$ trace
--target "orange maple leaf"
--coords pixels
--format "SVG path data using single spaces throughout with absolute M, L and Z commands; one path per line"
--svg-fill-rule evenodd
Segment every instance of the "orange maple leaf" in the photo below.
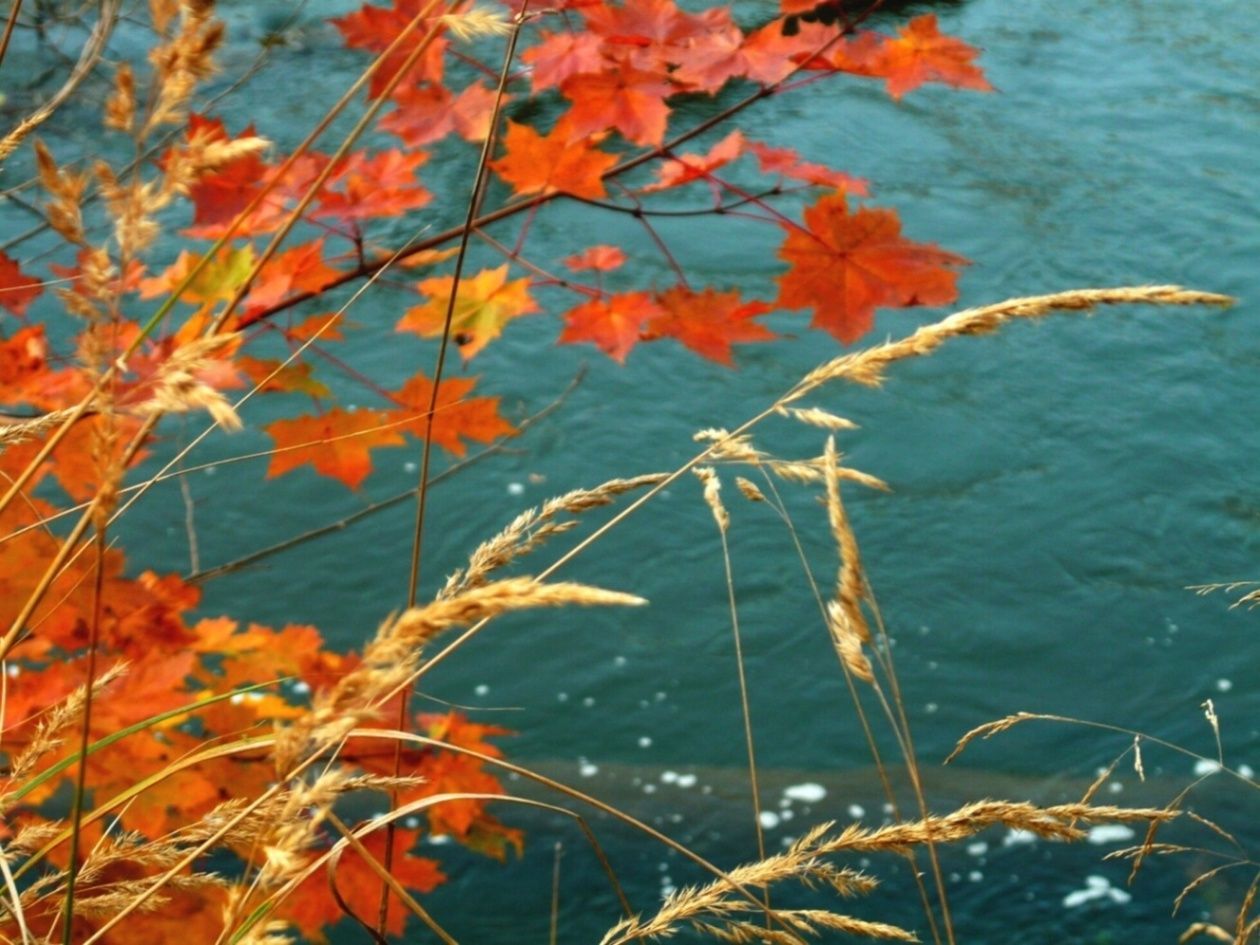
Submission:
M 426 152 L 415 150 L 405 153 L 397 148 L 370 155 L 363 152 L 351 152 L 330 177 L 321 193 L 314 217 L 333 217 L 340 220 L 358 220 L 401 215 L 409 210 L 425 206 L 433 196 L 417 182 L 415 172 L 429 158 Z
M 865 196 L 868 192 L 868 185 L 866 181 L 816 163 L 801 160 L 797 152 L 790 148 L 768 146 L 759 142 L 749 141 L 746 149 L 754 154 L 763 173 L 776 173 L 784 177 L 804 181 L 812 185 L 823 186 L 858 196 Z
M 432 429 L 433 442 L 456 455 L 464 455 L 464 439 L 487 443 L 516 432 L 515 428 L 498 413 L 499 397 L 468 397 L 476 382 L 475 378 L 451 378 L 442 381 L 438 392 Z M 429 427 L 426 415 L 433 392 L 432 380 L 421 373 L 408 380 L 393 396 L 406 407 L 403 413 L 420 416 L 402 428 L 422 438 Z
M 771 340 L 777 335 L 753 319 L 770 311 L 772 306 L 760 301 L 742 302 L 738 291 L 720 292 L 710 287 L 698 292 L 685 286 L 677 286 L 657 296 L 664 313 L 648 322 L 645 334 L 649 337 L 672 337 L 702 356 L 732 367 L 731 344 Z
M 850 215 L 843 192 L 824 196 L 804 213 L 805 227 L 792 227 L 777 254 L 792 267 L 778 279 L 780 287 L 776 305 L 788 308 L 813 308 L 811 327 L 823 328 L 848 344 L 870 329 L 875 307 L 945 304 L 957 298 L 955 267 L 967 264 L 967 260 L 931 245 L 914 243 L 902 238 L 898 216 L 888 209 L 861 208 Z
M 322 927 L 339 921 L 345 915 L 331 892 L 329 876 L 324 870 L 317 870 L 286 898 L 279 911 L 282 916 L 291 920 L 305 936 L 315 936 Z M 383 883 L 374 871 L 353 848 L 345 850 L 335 867 L 335 881 L 337 889 L 346 904 L 356 915 L 376 917 Z M 430 892 L 445 879 L 436 861 L 410 854 L 418 838 L 418 830 L 399 829 L 393 835 L 391 873 L 402 886 L 424 893 Z M 392 936 L 402 935 L 408 911 L 392 892 L 392 903 L 385 931 Z M 362 840 L 362 845 L 378 864 L 384 861 L 386 831 L 377 829 Z
M 266 308 L 279 303 L 290 294 L 316 292 L 328 285 L 341 274 L 326 264 L 323 258 L 323 237 L 294 246 L 269 260 L 253 283 L 247 298 L 247 305 L 252 308 Z
M 745 151 L 745 138 L 737 128 L 715 144 L 706 155 L 683 154 L 679 158 L 663 162 L 659 171 L 658 182 L 644 188 L 645 192 L 662 190 L 685 185 L 694 181 L 708 178 L 714 171 L 738 159 Z
M 609 271 L 619 268 L 626 262 L 627 258 L 625 252 L 616 246 L 600 244 L 591 247 L 578 254 L 570 255 L 564 259 L 565 265 L 573 271 L 593 270 L 598 272 Z
M 640 339 L 643 327 L 649 320 L 662 314 L 661 308 L 648 292 L 627 292 L 588 301 L 570 310 L 565 316 L 566 326 L 559 337 L 558 343 L 591 342 L 615 360 L 623 364 L 629 352 Z
M 556 128 L 548 135 L 542 136 L 530 126 L 509 121 L 504 139 L 507 155 L 491 163 L 491 168 L 513 187 L 516 194 L 561 192 L 595 200 L 607 194 L 601 176 L 616 163 L 617 157 L 595 149 L 597 138 L 589 135 L 572 137 L 561 128 Z
M 39 281 L 23 273 L 16 262 L 4 253 L 0 251 L 0 305 L 6 308 L 15 315 L 22 316 L 30 302 L 41 294 L 43 286 Z
M 581 137 L 613 128 L 629 141 L 642 145 L 658 145 L 662 143 L 670 110 L 664 100 L 675 91 L 672 85 L 657 73 L 624 66 L 596 74 L 576 74 L 562 83 L 561 91 L 574 105 L 558 122 L 570 137 Z
M 325 384 L 313 376 L 313 365 L 307 362 L 293 362 L 286 364 L 278 360 L 257 358 L 243 355 L 234 359 L 233 365 L 244 373 L 254 384 L 260 392 L 294 392 L 316 397 L 328 397 L 332 393 Z
M 332 408 L 324 413 L 277 420 L 263 428 L 275 439 L 277 450 L 272 456 L 267 475 L 271 479 L 309 462 L 318 473 L 338 480 L 356 490 L 372 469 L 371 448 L 402 445 L 406 441 L 386 412 L 371 410 L 352 411 L 341 408 Z
M 346 46 L 376 53 L 384 52 L 394 39 L 425 6 L 422 0 L 397 0 L 387 9 L 365 4 L 359 9 L 343 17 L 332 19 L 332 24 L 341 32 Z M 417 80 L 441 82 L 443 77 L 446 40 L 438 36 L 421 55 L 407 75 L 406 84 Z M 378 98 L 413 50 L 414 43 L 403 43 L 386 57 L 372 74 L 369 87 L 369 97 Z M 419 41 L 425 29 L 422 25 L 419 33 L 413 34 L 415 41 Z M 434 13 L 446 12 L 441 8 Z
M 526 278 L 508 281 L 509 266 L 505 264 L 497 268 L 484 270 L 470 279 L 460 279 L 451 326 L 452 336 L 466 360 L 470 359 L 501 333 L 504 325 L 510 320 L 540 310 L 529 292 L 530 279 Z M 454 278 L 447 276 L 421 280 L 416 288 L 430 299 L 425 303 L 408 309 L 396 326 L 397 331 L 412 331 L 424 337 L 440 337 L 444 330 L 446 313 Z
M 855 71 L 885 79 L 888 92 L 895 99 L 929 82 L 940 82 L 956 87 L 984 91 L 993 90 L 981 69 L 973 63 L 979 51 L 959 39 L 940 33 L 936 14 L 927 14 L 913 19 L 900 30 L 896 38 L 885 39 L 877 47 L 862 49 L 862 36 L 852 46 L 841 48 L 836 55 L 847 56 L 856 61 Z

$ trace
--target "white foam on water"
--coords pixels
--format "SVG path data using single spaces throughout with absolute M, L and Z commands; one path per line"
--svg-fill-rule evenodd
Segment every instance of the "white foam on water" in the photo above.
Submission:
M 1089 843 L 1097 845 L 1126 842 L 1134 838 L 1135 834 L 1134 829 L 1122 824 L 1101 824 L 1090 827 L 1086 838 Z
M 794 811 L 790 809 L 785 809 L 779 812 L 780 819 L 784 822 L 790 821 L 794 816 Z
M 762 828 L 768 830 L 773 829 L 780 824 L 780 815 L 772 811 L 767 811 L 763 810 L 758 817 Z
M 1244 763 L 1237 766 L 1237 773 L 1242 777 L 1248 780 L 1254 780 L 1255 773 L 1251 766 L 1245 763 Z
M 591 696 L 583 697 L 582 705 L 589 708 L 594 706 L 596 702 L 595 698 Z
M 637 741 L 638 747 L 645 749 L 650 748 L 652 744 L 652 739 L 648 736 L 640 736 Z
M 1196 776 L 1205 776 L 1217 773 L 1221 770 L 1221 763 L 1207 758 L 1196 761 L 1193 771 Z
M 408 473 L 414 473 L 418 471 L 418 464 L 413 461 L 406 461 L 403 465 L 404 471 Z
M 1221 678 L 1216 681 L 1216 688 L 1220 693 L 1228 692 L 1233 688 L 1233 684 L 1231 680 L 1227 678 Z
M 562 691 L 557 693 L 557 701 L 563 703 L 568 701 L 569 697 L 568 693 Z
M 848 815 L 854 820 L 860 820 L 865 816 L 866 810 L 860 805 L 855 803 L 849 805 L 847 809 Z
M 968 880 L 973 883 L 977 883 L 983 881 L 984 875 L 980 870 L 973 870 L 968 873 Z
M 581 777 L 587 778 L 595 776 L 599 770 L 598 766 L 583 758 L 579 760 L 579 773 Z
M 1031 831 L 1019 828 L 1010 828 L 1003 838 L 1002 843 L 1004 847 L 1031 844 L 1035 843 L 1037 838 L 1035 833 Z
M 1064 897 L 1063 902 L 1064 908 L 1075 908 L 1093 900 L 1108 899 L 1119 904 L 1131 902 L 1131 894 L 1124 890 L 1113 887 L 1105 877 L 1094 875 L 1085 877 L 1085 888 L 1073 891 Z
M 506 489 L 509 495 L 516 496 L 522 495 L 525 491 L 525 487 L 523 483 L 514 481 L 508 483 Z
M 293 684 L 292 689 L 294 693 L 304 695 L 310 693 L 311 689 L 310 685 L 304 681 L 300 680 Z
M 680 774 L 677 779 L 676 783 L 678 787 L 686 789 L 689 788 L 694 787 L 697 782 L 697 775 L 688 773 L 690 774 Z
M 482 683 L 484 684 L 478 684 L 474 689 L 474 693 L 478 696 L 484 696 L 489 693 L 490 689 L 489 685 Z
M 661 773 L 660 778 L 661 782 L 669 784 L 676 783 L 679 777 L 677 773 L 671 770 L 666 770 Z
M 647 783 L 642 786 L 643 793 L 648 794 L 652 794 L 656 792 L 657 788 L 655 784 L 651 783 Z
M 1123 784 L 1118 781 L 1111 781 L 1108 785 L 1109 792 L 1113 794 L 1118 794 L 1122 792 L 1124 788 Z
M 440 846 L 449 844 L 451 840 L 450 836 L 446 834 L 430 834 L 426 839 L 427 844 Z
M 784 797 L 805 803 L 817 803 L 826 797 L 827 791 L 822 785 L 812 782 L 805 782 L 800 784 L 791 785 L 784 789 L 783 793 Z
M 618 667 L 622 667 L 626 665 L 627 659 L 624 655 L 620 655 L 620 654 L 614 657 L 614 665 Z
M 967 845 L 966 852 L 973 857 L 979 857 L 984 855 L 988 850 L 988 844 L 984 841 L 976 841 Z

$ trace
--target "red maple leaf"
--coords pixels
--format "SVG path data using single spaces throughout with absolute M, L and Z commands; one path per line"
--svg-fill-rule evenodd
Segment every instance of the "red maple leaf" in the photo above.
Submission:
M 354 12 L 331 21 L 341 33 L 347 46 L 375 53 L 382 53 L 427 3 L 422 0 L 396 0 L 389 9 L 366 5 Z M 418 81 L 441 82 L 443 78 L 446 41 L 438 36 L 421 56 L 404 79 L 404 83 Z M 405 42 L 378 65 L 370 80 L 369 95 L 374 98 L 379 97 L 414 48 L 414 44 Z M 418 42 L 425 33 L 427 23 L 413 32 L 414 42 Z M 447 11 L 439 7 L 433 14 L 439 15 Z
M 417 150 L 406 152 L 396 148 L 369 155 L 361 151 L 350 154 L 327 181 L 319 199 L 318 209 L 312 214 L 317 217 L 332 217 L 342 220 L 358 220 L 402 215 L 409 210 L 424 206 L 431 200 L 431 194 L 416 181 L 415 171 L 427 161 L 427 153 Z
M 616 163 L 617 157 L 595 149 L 599 136 L 572 136 L 559 127 L 548 135 L 542 136 L 530 126 L 509 121 L 504 139 L 506 155 L 489 165 L 520 194 L 561 192 L 592 199 L 604 197 L 606 192 L 601 176 Z
M 792 227 L 777 254 L 792 267 L 778 279 L 780 286 L 776 306 L 814 309 L 811 327 L 822 328 L 849 344 L 871 328 L 875 307 L 947 304 L 957 297 L 955 268 L 968 261 L 931 245 L 914 243 L 902 238 L 899 219 L 893 210 L 863 207 L 850 215 L 843 193 L 828 194 L 804 212 L 805 227 Z
M 672 337 L 702 356 L 732 367 L 731 344 L 771 340 L 777 335 L 753 319 L 770 311 L 772 306 L 760 301 L 742 302 L 738 291 L 720 292 L 710 287 L 698 292 L 684 286 L 677 286 L 656 296 L 664 312 L 649 322 L 645 333 L 647 337 Z
M 662 309 L 648 292 L 626 292 L 588 301 L 572 309 L 564 315 L 566 326 L 559 337 L 558 343 L 591 342 L 615 360 L 623 364 L 629 352 L 640 339 L 643 327 L 649 320 L 662 314 Z
M 544 32 L 542 41 L 529 49 L 520 58 L 531 67 L 531 86 L 534 94 L 559 85 L 572 76 L 585 73 L 595 73 L 603 70 L 602 41 L 598 36 L 588 32 L 566 32 L 551 34 Z
M 43 286 L 39 281 L 23 273 L 16 262 L 4 253 L 0 251 L 0 305 L 6 308 L 15 315 L 22 316 L 30 302 L 41 294 Z

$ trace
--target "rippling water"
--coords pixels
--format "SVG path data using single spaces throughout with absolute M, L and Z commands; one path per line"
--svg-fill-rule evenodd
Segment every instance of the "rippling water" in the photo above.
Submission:
M 981 47 L 995 96 L 929 89 L 893 104 L 874 84 L 840 80 L 762 103 L 750 118 L 754 132 L 872 180 L 877 204 L 897 207 L 909 234 L 969 256 L 961 305 L 1079 286 L 1175 282 L 1241 297 L 1229 312 L 1138 309 L 1059 318 L 952 345 L 928 361 L 897 366 L 883 391 L 833 390 L 819 401 L 862 425 L 840 443 L 850 463 L 888 480 L 892 494 L 852 494 L 850 509 L 889 629 L 921 758 L 933 766 L 967 728 L 1017 710 L 1060 713 L 1141 729 L 1211 755 L 1216 751 L 1199 707 L 1210 696 L 1222 718 L 1226 762 L 1259 766 L 1256 617 L 1185 591 L 1185 584 L 1260 577 L 1260 481 L 1256 475 L 1260 336 L 1255 327 L 1259 294 L 1260 4 L 1223 2 L 1021 3 L 975 0 L 939 8 L 943 28 Z M 726 865 L 754 853 L 720 548 L 695 483 L 684 481 L 566 570 L 565 576 L 636 591 L 652 601 L 640 612 L 564 613 L 497 624 L 431 677 L 431 692 L 517 730 L 510 753 L 627 806 Z M 517 414 L 542 407 L 586 361 L 591 371 L 563 408 L 518 445 L 439 488 L 428 535 L 429 586 L 524 506 L 576 486 L 676 465 L 692 453 L 692 430 L 744 420 L 837 346 L 792 315 L 771 320 L 793 340 L 741 352 L 734 373 L 660 344 L 640 349 L 623 369 L 582 348 L 554 346 L 554 319 L 519 321 L 473 367 Z M 772 845 L 818 815 L 879 821 L 884 815 L 854 717 L 789 537 L 771 513 L 731 500 L 733 558 Z M 1128 889 L 1125 864 L 1100 861 L 1120 836 L 1069 849 L 995 834 L 948 857 L 959 941 L 1170 941 L 1187 922 L 1237 902 L 1246 886 L 1210 890 L 1169 919 L 1171 898 L 1203 860 L 1155 863 Z M 405 508 L 209 586 L 206 609 L 269 622 L 314 621 L 339 644 L 355 645 L 403 595 L 412 513 Z M 525 861 L 503 869 L 452 850 L 454 882 L 438 893 L 433 909 L 461 940 L 546 935 L 553 842 L 563 839 L 562 939 L 585 940 L 609 924 L 616 906 L 572 826 L 505 809 L 531 836 Z M 257 468 L 226 467 L 193 483 L 206 522 L 202 559 L 213 564 L 408 487 L 412 456 L 395 450 L 360 496 L 306 474 L 260 489 Z M 1132 739 L 1082 728 L 1031 726 L 970 750 L 960 769 L 928 775 L 937 810 L 986 794 L 1056 800 L 1076 796 Z M 691 274 L 767 296 L 777 267 L 758 232 L 710 221 L 664 228 Z M 634 285 L 669 278 L 631 224 L 555 206 L 535 222 L 533 247 L 543 257 L 596 241 L 624 241 L 640 251 Z M 600 833 L 638 907 L 699 876 L 646 840 L 601 821 Z M 305 132 L 326 98 L 265 78 L 235 101 L 262 127 Z M 1123 762 L 1104 796 L 1122 802 L 1163 802 L 1193 778 L 1193 761 L 1147 747 L 1147 785 Z M 361 62 L 313 24 L 304 49 L 279 50 L 272 77 L 322 70 L 339 85 Z M 175 495 L 131 514 L 153 563 L 185 558 Z M 784 488 L 815 576 L 829 583 L 835 566 L 823 516 L 809 491 Z M 415 369 L 410 352 L 367 332 L 353 363 L 389 382 Z M 1254 793 L 1207 786 L 1194 802 L 1254 838 Z M 904 870 L 884 862 L 889 888 L 860 914 L 916 925 Z M 767 426 L 765 443 L 785 455 L 813 455 L 821 444 L 811 431 Z M 388 325 L 403 297 L 383 291 L 357 307 L 360 323 Z M 883 314 L 873 337 L 903 334 L 940 313 L 916 310 Z M 430 187 L 463 187 L 467 164 L 433 161 Z M 237 36 L 263 30 L 261 16 L 245 5 L 232 12 Z M 261 433 L 214 446 L 224 455 L 267 446 Z

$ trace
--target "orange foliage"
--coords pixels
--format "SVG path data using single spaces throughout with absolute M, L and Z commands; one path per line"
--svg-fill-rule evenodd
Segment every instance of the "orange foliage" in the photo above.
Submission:
M 843 4 L 784 0 L 780 15 L 744 30 L 725 7 L 686 13 L 672 0 L 567 0 L 565 18 L 530 18 L 521 31 L 521 63 L 507 90 L 523 108 L 503 122 L 490 79 L 452 86 L 447 68 L 458 48 L 437 6 L 417 31 L 374 69 L 367 94 L 379 99 L 417 42 L 432 35 L 423 54 L 394 90 L 372 137 L 337 160 L 313 150 L 294 156 L 261 149 L 252 125 L 233 136 L 219 118 L 190 113 L 182 135 L 134 178 L 196 164 L 165 196 L 186 198 L 186 246 L 120 260 L 111 237 L 95 247 L 73 220 L 87 176 L 40 157 L 46 210 L 68 245 L 43 277 L 32 263 L 0 253 L 0 406 L 17 417 L 76 406 L 106 366 L 113 371 L 108 409 L 87 411 L 0 513 L 0 633 L 9 633 L 1 725 L 9 763 L 39 738 L 39 725 L 86 679 L 89 650 L 95 649 L 98 675 L 126 666 L 92 701 L 91 740 L 170 713 L 91 755 L 86 770 L 90 805 L 152 782 L 113 811 L 124 829 L 151 838 L 191 823 L 220 803 L 259 796 L 277 777 L 265 750 L 189 762 L 198 751 L 262 733 L 301 714 L 308 692 L 331 687 L 359 663 L 356 655 L 332 652 L 315 626 L 270 627 L 200 612 L 200 587 L 173 574 L 129 573 L 122 550 L 93 548 L 65 546 L 67 529 L 48 527 L 66 497 L 111 511 L 121 499 L 113 491 L 147 455 L 133 437 L 171 389 L 203 407 L 244 379 L 277 404 L 306 406 L 261 426 L 273 440 L 268 479 L 306 466 L 355 490 L 373 473 L 375 451 L 426 436 L 452 456 L 514 434 L 495 397 L 475 393 L 479 379 L 446 376 L 437 387 L 423 372 L 368 386 L 372 400 L 360 410 L 337 403 L 360 377 L 329 350 L 380 320 L 329 315 L 331 287 L 363 280 L 395 257 L 390 242 L 438 199 L 448 217 L 463 210 L 446 188 L 426 187 L 428 154 L 417 148 L 453 136 L 442 148 L 484 141 L 500 119 L 484 210 L 496 201 L 494 227 L 528 207 L 515 247 L 487 239 L 503 259 L 455 282 L 450 234 L 407 247 L 397 263 L 438 273 L 398 288 L 411 295 L 386 343 L 411 349 L 398 363 L 415 363 L 421 340 L 441 337 L 453 292 L 451 337 L 466 361 L 484 352 L 521 316 L 546 312 L 559 317 L 558 343 L 591 343 L 619 363 L 640 343 L 670 338 L 705 359 L 732 366 L 735 346 L 776 338 L 758 319 L 774 307 L 813 310 L 812 325 L 850 343 L 869 330 L 875 309 L 952 301 L 961 257 L 905 238 L 894 211 L 849 203 L 866 194 L 866 182 L 735 130 L 701 144 L 690 140 L 677 97 L 713 97 L 736 82 L 774 92 L 794 72 L 880 78 L 895 99 L 928 82 L 988 90 L 971 46 L 941 33 L 935 16 L 919 16 L 889 37 L 843 20 Z M 730 202 L 787 233 L 777 253 L 784 266 L 773 303 L 711 286 L 636 286 L 623 266 L 627 253 L 580 228 L 555 260 L 533 259 L 525 238 L 537 209 L 565 196 L 613 203 L 639 223 L 671 198 L 671 190 L 700 181 L 712 192 L 715 216 Z M 501 794 L 497 778 L 459 747 L 496 758 L 503 730 L 453 713 L 415 718 L 418 730 L 450 748 L 404 749 L 398 771 L 388 741 L 353 738 L 339 757 L 364 771 L 424 779 L 398 795 L 401 804 L 446 794 Z M 436 862 L 411 852 L 421 833 L 448 835 L 496 857 L 520 846 L 521 835 L 491 816 L 482 800 L 443 800 L 424 807 L 423 827 L 394 833 L 392 870 L 405 887 L 424 893 L 445 879 Z M 171 888 L 162 909 L 134 914 L 107 942 L 216 941 L 225 899 L 214 887 Z M 379 55 L 427 5 L 426 0 L 395 0 L 388 6 L 366 5 L 333 21 L 348 47 Z M 321 868 L 306 880 L 280 913 L 311 937 L 344 915 Z M 371 921 L 377 913 L 382 884 L 356 851 L 341 855 L 334 882 L 347 908 Z M 6 832 L 55 814 L 75 765 L 69 765 L 7 810 Z M 0 449 L 0 481 L 6 491 L 34 462 L 45 428 Z M 84 896 L 152 874 L 122 857 L 81 889 Z M 826 187 L 797 226 L 773 204 L 783 193 Z M 38 937 L 54 929 L 60 903 L 34 900 L 25 918 Z M 203 339 L 238 294 L 244 302 L 223 324 L 239 334 L 219 348 Z M 43 754 L 35 770 L 45 772 L 78 751 L 78 738 L 65 737 Z M 550 93 L 561 113 L 542 125 L 525 97 Z M 54 326 L 18 321 L 53 307 L 54 296 L 70 317 Z M 302 208 L 287 244 L 264 261 L 265 246 Z M 179 303 L 161 324 L 146 325 L 157 305 L 179 289 Z M 81 848 L 106 840 L 103 818 L 84 829 Z M 364 725 L 392 725 L 401 708 L 397 700 Z M 403 932 L 404 908 L 392 905 L 387 932 Z M 380 860 L 386 839 L 376 830 L 363 843 Z M 474 64 L 481 48 L 460 43 L 458 57 Z M 91 917 L 74 928 L 80 941 L 101 924 Z M 0 936 L 21 938 L 6 910 Z M 278 317 L 310 298 L 322 308 Z M 70 858 L 64 841 L 48 858 L 64 865 Z M 237 850 L 252 869 L 261 851 Z M 641 162 L 632 146 L 659 148 Z M 24 789 L 5 772 L 0 789 Z M 201 242 L 231 236 L 220 249 Z

